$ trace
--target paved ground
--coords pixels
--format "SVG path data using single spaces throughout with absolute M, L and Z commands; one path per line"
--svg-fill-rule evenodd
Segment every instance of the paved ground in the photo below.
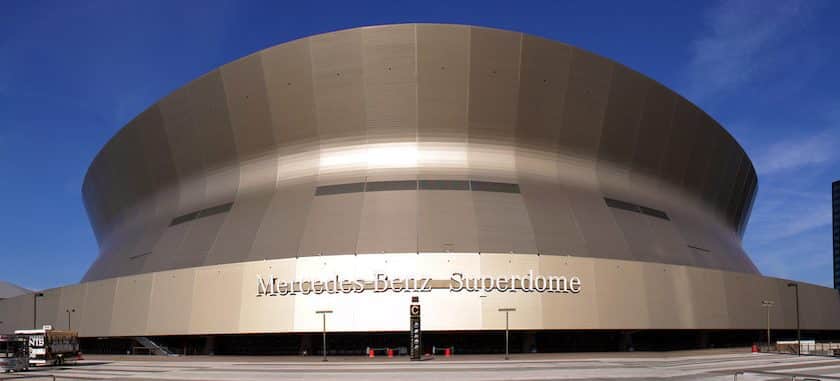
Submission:
M 56 376 L 58 380 L 243 380 L 421 380 L 425 381 L 518 380 L 733 380 L 736 372 L 744 372 L 736 380 L 789 380 L 795 375 L 802 379 L 808 376 L 823 380 L 840 379 L 840 359 L 817 357 L 748 353 L 748 349 L 736 351 L 704 351 L 648 353 L 567 354 L 517 355 L 507 362 L 498 356 L 458 356 L 411 363 L 404 358 L 379 358 L 371 360 L 364 357 L 332 358 L 328 363 L 321 363 L 317 357 L 210 357 L 200 356 L 163 358 L 159 357 L 91 356 L 77 365 L 55 368 L 42 368 L 25 373 L 26 376 Z M 0 380 L 14 375 L 0 375 Z

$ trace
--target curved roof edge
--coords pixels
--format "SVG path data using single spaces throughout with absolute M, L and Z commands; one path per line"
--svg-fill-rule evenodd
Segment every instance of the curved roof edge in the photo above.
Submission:
M 96 153 L 87 168 L 83 177 L 83 188 L 88 179 L 92 164 L 96 161 L 110 142 L 134 120 L 138 118 L 142 113 L 153 107 L 176 91 L 226 66 L 251 56 L 281 45 L 318 36 L 352 30 L 400 25 L 434 25 L 457 26 L 495 30 L 533 36 L 563 44 L 604 59 L 630 70 L 667 89 L 686 101 L 712 119 L 730 139 L 734 142 L 747 158 L 753 171 L 757 172 L 754 165 L 745 148 L 731 132 L 713 116 L 707 112 L 693 101 L 681 93 L 640 71 L 628 66 L 605 55 L 574 45 L 548 37 L 504 28 L 467 24 L 444 23 L 406 22 L 400 23 L 365 25 L 327 31 L 320 33 L 294 38 L 286 41 L 282 41 L 236 58 L 228 62 L 189 80 L 180 86 L 170 91 L 139 112 L 116 131 Z

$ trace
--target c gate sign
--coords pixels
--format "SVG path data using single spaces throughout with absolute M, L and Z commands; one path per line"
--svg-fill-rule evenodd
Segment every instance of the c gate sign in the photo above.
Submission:
M 411 360 L 421 360 L 422 356 L 421 325 L 420 319 L 421 315 L 421 307 L 419 303 L 419 297 L 415 296 L 412 299 L 412 303 L 410 306 L 410 356 Z

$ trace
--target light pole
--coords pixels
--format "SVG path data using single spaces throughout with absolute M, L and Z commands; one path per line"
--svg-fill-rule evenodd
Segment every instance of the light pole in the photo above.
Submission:
M 70 331 L 72 330 L 71 325 L 71 312 L 75 312 L 77 311 L 73 308 L 74 309 L 66 309 L 66 311 L 68 315 L 68 331 Z
M 800 319 L 799 302 L 798 283 L 788 283 L 787 286 L 795 288 L 796 306 L 796 310 L 797 332 L 797 337 L 798 355 L 801 356 L 801 338 Z
M 315 314 L 321 314 L 323 323 L 322 340 L 323 338 L 322 345 L 323 357 L 322 361 L 327 362 L 327 357 L 326 334 L 326 315 L 334 312 L 331 310 L 318 310 Z
M 40 292 L 35 292 L 33 295 L 33 329 L 37 329 L 37 299 L 44 296 L 44 294 Z
M 770 349 L 771 342 L 770 335 L 771 326 L 770 323 L 770 308 L 774 307 L 775 303 L 774 301 L 767 300 L 763 300 L 762 302 L 762 306 L 767 309 L 767 340 L 768 352 Z
M 505 312 L 506 319 L 505 338 L 505 360 L 509 360 L 509 312 L 514 312 L 517 310 L 514 308 L 499 308 L 498 311 L 501 312 Z

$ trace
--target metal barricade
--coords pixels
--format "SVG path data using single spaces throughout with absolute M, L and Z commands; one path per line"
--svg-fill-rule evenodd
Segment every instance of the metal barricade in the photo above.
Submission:
M 815 356 L 840 357 L 840 342 L 829 342 L 825 343 L 802 343 L 801 348 L 801 355 L 806 356 Z M 799 354 L 800 346 L 795 343 L 791 343 L 773 344 L 769 345 L 765 344 L 757 344 L 760 352 L 769 353 L 795 355 Z
M 455 354 L 455 350 L 454 346 L 445 347 L 441 347 L 433 346 L 432 349 L 432 355 L 434 355 L 443 354 L 445 357 L 449 357 Z
M 39 380 L 37 379 L 45 380 L 49 380 L 56 381 L 57 379 L 55 375 L 27 375 L 15 374 L 13 375 L 0 375 L 0 380 L 13 380 L 22 379 Z
M 739 376 L 755 375 L 790 378 L 791 381 L 805 381 L 840 380 L 840 377 L 813 375 L 794 373 L 771 372 L 761 371 L 736 371 L 733 375 L 735 381 L 739 380 Z
M 101 380 L 101 378 L 86 377 L 74 375 L 72 376 L 66 376 L 51 374 L 16 374 L 6 375 L 0 374 L 0 381 L 21 380 L 49 380 L 53 381 L 72 380 L 80 380 L 84 381 Z

